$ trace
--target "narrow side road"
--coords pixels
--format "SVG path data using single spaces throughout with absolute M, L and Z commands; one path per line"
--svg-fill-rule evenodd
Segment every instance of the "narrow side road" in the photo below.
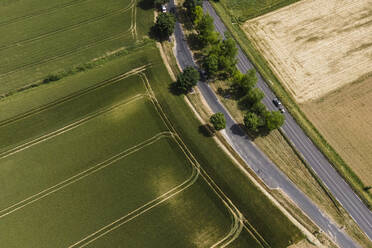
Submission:
M 306 196 L 277 168 L 251 141 L 245 134 L 245 133 L 233 119 L 229 113 L 217 98 L 212 89 L 205 82 L 199 82 L 198 86 L 201 92 L 211 109 L 215 112 L 222 112 L 226 118 L 226 129 L 223 133 L 226 138 L 234 149 L 242 158 L 251 169 L 271 188 L 279 188 L 283 190 L 323 231 L 329 234 L 340 247 L 349 248 L 360 247 L 354 242 L 323 213 L 317 207 L 310 199 Z M 194 61 L 181 28 L 181 25 L 178 21 L 175 28 L 176 48 L 176 57 L 181 67 L 184 68 L 187 66 L 197 66 Z M 222 34 L 227 30 L 208 2 L 204 2 L 204 10 L 208 12 L 215 20 L 216 29 Z M 238 62 L 238 69 L 245 73 L 249 68 L 254 68 L 239 48 Z M 259 74 L 259 87 L 267 88 L 265 91 L 266 97 L 263 102 L 273 109 L 274 106 L 270 105 L 273 94 L 267 94 L 268 88 Z M 170 8 L 174 7 L 174 0 L 170 0 Z M 286 117 L 288 123 L 288 114 Z

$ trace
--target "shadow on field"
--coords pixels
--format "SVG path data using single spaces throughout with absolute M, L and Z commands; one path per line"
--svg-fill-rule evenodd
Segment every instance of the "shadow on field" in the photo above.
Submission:
M 149 10 L 154 8 L 154 1 L 152 0 L 142 0 L 138 2 L 137 6 L 142 9 L 145 10 Z
M 211 137 L 215 136 L 215 133 L 213 127 L 212 127 L 208 124 L 203 124 L 205 125 L 200 125 L 198 129 L 198 132 L 204 136 L 207 137 Z
M 174 82 L 170 84 L 169 87 L 169 92 L 170 92 L 174 95 L 179 96 L 185 93 L 177 87 L 177 83 L 175 82 Z

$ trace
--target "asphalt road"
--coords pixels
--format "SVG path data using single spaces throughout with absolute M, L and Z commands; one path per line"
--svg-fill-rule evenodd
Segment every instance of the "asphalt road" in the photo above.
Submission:
M 348 212 L 369 238 L 372 241 L 372 213 L 354 192 L 351 188 L 337 172 L 325 157 L 311 141 L 289 113 L 285 113 L 286 121 L 282 128 L 282 130 L 295 146 L 315 172 L 336 198 Z M 275 96 L 259 73 L 257 86 L 266 94 L 263 103 L 270 109 L 274 111 L 275 107 L 272 102 Z M 204 2 L 204 10 L 208 12 L 214 19 L 216 28 L 221 35 L 227 30 L 221 20 L 212 7 L 209 2 Z M 254 68 L 252 64 L 239 47 L 238 56 L 238 67 L 240 71 L 244 73 L 249 69 Z
M 253 171 L 271 188 L 281 188 L 323 231 L 328 233 L 340 246 L 345 248 L 358 247 L 352 240 L 323 213 L 318 209 L 316 205 L 295 186 L 250 140 L 224 107 L 209 86 L 203 82 L 199 82 L 198 87 L 209 105 L 214 112 L 223 112 L 226 118 L 226 127 L 224 134 L 231 145 Z M 293 143 L 306 160 L 312 167 L 316 173 L 339 201 L 371 239 L 372 235 L 372 214 L 334 169 L 288 113 L 285 113 L 286 121 L 282 128 L 284 132 Z M 182 68 L 192 65 L 196 66 L 186 42 L 179 23 L 177 23 L 175 29 L 176 45 L 176 56 L 178 61 Z M 258 82 L 257 86 L 263 90 L 266 95 L 262 102 L 270 109 L 276 109 L 271 100 L 275 97 L 264 81 L 261 75 L 258 74 Z M 204 2 L 204 10 L 214 18 L 216 30 L 223 36 L 226 28 L 211 6 L 208 2 Z M 239 47 L 238 56 L 238 69 L 244 73 L 253 66 Z M 171 0 L 170 7 L 174 6 L 173 0 Z

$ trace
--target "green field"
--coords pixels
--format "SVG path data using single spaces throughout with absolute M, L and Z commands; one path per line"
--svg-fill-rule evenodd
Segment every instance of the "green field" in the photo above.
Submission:
M 198 132 L 199 122 L 181 97 L 170 94 L 169 87 L 172 82 L 154 43 L 145 38 L 153 21 L 153 8 L 151 0 L 132 1 L 128 0 L 64 0 L 56 1 L 36 0 L 0 1 L 0 33 L 4 35 L 0 42 L 0 114 L 0 233 L 0 247 L 241 247 L 285 247 L 303 238 L 298 229 L 274 206 L 221 150 L 212 139 L 205 137 Z M 66 74 L 58 81 L 45 84 L 40 82 L 49 74 L 69 70 L 88 63 L 92 65 Z
M 144 38 L 153 20 L 151 11 L 140 8 L 135 0 L 111 0 L 103 1 L 95 0 L 51 1 L 36 0 L 38 1 L 9 1 L 4 7 L 0 8 L 0 33 L 4 34 L 0 42 L 0 51 L 2 55 L 0 59 L 0 96 L 18 90 L 43 79 L 50 73 L 65 70 L 102 56 L 113 51 L 127 47 Z
M 239 22 L 243 22 L 247 20 L 264 14 L 293 3 L 300 0 L 220 0 L 221 4 L 225 7 L 225 9 L 229 11 L 231 15 L 235 17 Z
M 158 59 L 152 60 L 143 56 L 153 55 L 156 50 L 147 48 L 147 54 L 142 51 L 110 62 L 103 66 L 28 91 L 22 92 L 0 102 L 1 107 L 5 114 L 0 120 L 0 135 L 2 142 L 0 149 L 0 179 L 2 190 L 0 201 L 0 231 L 7 234 L 0 237 L 0 243 L 7 247 L 61 247 L 90 245 L 100 247 L 122 244 L 134 248 L 141 241 L 145 245 L 188 247 L 192 246 L 209 247 L 226 237 L 227 242 L 240 233 L 230 233 L 233 215 L 200 175 L 197 165 L 189 158 L 162 118 L 152 100 L 146 80 L 151 83 L 157 80 L 145 75 L 154 67 L 163 67 Z M 149 60 L 142 67 L 131 62 L 132 58 Z M 26 105 L 28 99 L 33 99 L 38 104 Z M 250 235 L 246 234 L 245 240 L 256 242 Z

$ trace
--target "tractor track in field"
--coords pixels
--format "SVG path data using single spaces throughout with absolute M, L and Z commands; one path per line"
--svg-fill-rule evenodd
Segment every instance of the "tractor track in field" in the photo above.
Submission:
M 4 73 L 0 74 L 0 78 L 3 78 L 7 76 L 23 70 L 26 69 L 31 68 L 35 66 L 43 64 L 63 58 L 69 55 L 70 55 L 95 47 L 104 43 L 108 41 L 110 41 L 125 37 L 126 36 L 132 32 L 130 29 L 126 31 L 113 36 L 107 37 L 103 39 L 97 41 L 93 41 L 80 47 L 61 53 L 61 54 L 46 58 L 30 63 L 19 66 L 11 70 Z
M 136 75 L 141 72 L 147 69 L 152 64 L 148 64 L 133 69 L 127 72 L 113 77 L 109 79 L 104 80 L 84 89 L 76 91 L 64 97 L 58 99 L 49 103 L 30 110 L 20 114 L 4 120 L 0 121 L 0 127 L 7 125 L 14 122 L 42 112 L 65 102 L 69 101 L 98 89 L 118 82 L 119 81 L 128 77 Z
M 72 130 L 84 124 L 90 120 L 103 114 L 109 112 L 118 107 L 126 105 L 143 98 L 147 96 L 146 94 L 138 94 L 126 100 L 112 106 L 108 108 L 104 108 L 84 116 L 83 118 L 78 120 L 52 132 L 36 138 L 32 140 L 0 153 L 0 160 L 8 157 L 38 144 L 53 138 Z
M 51 8 L 38 11 L 36 11 L 30 14 L 17 17 L 6 21 L 0 22 L 0 27 L 3 26 L 18 22 L 23 20 L 28 19 L 45 14 L 54 12 L 58 10 L 74 6 L 77 4 L 88 1 L 91 1 L 89 0 L 72 0 L 74 1 L 66 2 L 68 3 L 58 5 Z
M 62 32 L 74 30 L 78 29 L 84 25 L 90 24 L 104 19 L 108 17 L 109 17 L 122 14 L 128 11 L 129 10 L 133 9 L 134 5 L 135 2 L 131 2 L 131 4 L 125 8 L 114 10 L 105 14 L 81 21 L 77 23 L 60 28 L 40 35 L 35 37 L 16 41 L 12 42 L 12 44 L 4 45 L 0 46 L 0 51 L 19 46 L 24 44 L 43 39 Z M 128 30 L 132 29 L 133 23 L 130 28 Z
M 93 233 L 87 236 L 81 240 L 67 247 L 69 248 L 78 247 L 84 247 L 97 240 L 98 239 L 123 225 L 141 215 L 156 207 L 162 203 L 182 192 L 190 187 L 198 180 L 200 173 L 199 168 L 192 164 L 192 173 L 189 178 L 182 183 L 167 192 L 147 203 L 125 215 L 111 223 L 105 226 Z
M 163 138 L 168 138 L 173 136 L 172 132 L 166 131 L 157 134 L 154 136 L 115 155 L 85 170 L 50 187 L 12 205 L 4 209 L 0 210 L 0 219 L 37 201 L 48 196 L 49 195 L 54 193 L 61 189 L 66 187 L 76 182 L 81 180 L 86 177 L 101 170 L 118 161 L 154 143 Z
M 159 102 L 158 102 L 145 73 L 141 72 L 139 74 L 144 82 L 153 102 L 160 116 L 167 127 L 174 135 L 174 137 L 179 146 L 185 154 L 188 159 L 200 170 L 200 175 L 226 207 L 232 216 L 233 220 L 230 230 L 225 236 L 214 245 L 216 247 L 224 247 L 232 243 L 240 234 L 243 228 L 247 229 L 253 236 L 261 245 L 262 247 L 269 248 L 269 245 L 263 238 L 259 233 L 249 222 L 240 211 L 233 203 L 230 199 L 222 190 L 213 180 L 209 175 L 201 166 L 197 160 L 180 137 L 170 121 L 163 110 Z

